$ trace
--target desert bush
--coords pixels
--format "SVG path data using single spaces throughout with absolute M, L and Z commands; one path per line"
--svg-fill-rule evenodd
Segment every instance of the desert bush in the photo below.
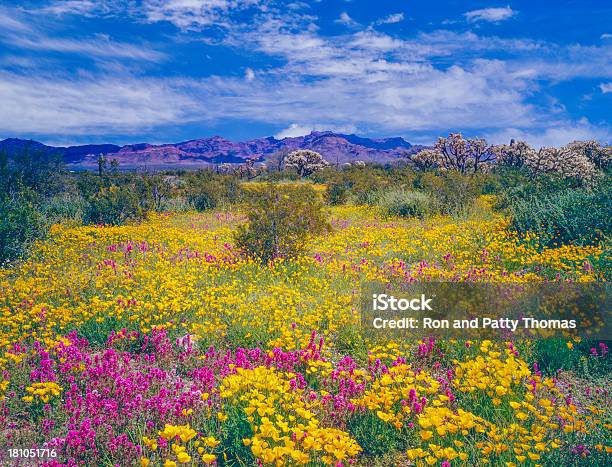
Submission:
M 348 200 L 349 196 L 349 188 L 347 184 L 340 182 L 330 184 L 326 194 L 326 200 L 328 204 L 333 205 L 339 205 L 346 204 Z
M 432 213 L 434 205 L 430 196 L 423 192 L 415 191 L 409 191 L 400 189 L 383 191 L 379 194 L 377 203 L 382 209 L 384 213 L 391 216 L 424 218 L 428 214 Z
M 45 200 L 41 209 L 48 220 L 53 223 L 62 222 L 69 222 L 77 225 L 82 224 L 88 209 L 88 203 L 83 197 L 78 194 L 72 193 L 67 193 L 62 195 L 57 195 Z
M 460 216 L 466 214 L 472 206 L 477 197 L 483 193 L 483 189 L 486 176 L 482 174 L 475 174 L 465 175 L 455 171 L 448 171 L 438 174 L 431 172 L 424 173 L 418 183 L 432 198 L 434 206 L 436 211 L 446 215 Z
M 199 211 L 204 211 L 209 209 L 213 209 L 221 205 L 238 203 L 241 198 L 241 191 L 237 175 L 216 174 L 210 171 L 201 170 L 196 172 L 189 173 L 185 178 L 184 195 L 192 206 Z
M 34 194 L 30 191 L 24 190 L 13 196 L 0 196 L 0 266 L 5 262 L 14 260 L 23 256 L 33 242 L 44 237 L 47 229 L 47 222 L 36 203 Z
M 543 244 L 549 245 L 573 243 L 580 244 L 589 244 L 594 243 L 610 235 L 612 224 L 612 205 L 610 197 L 610 182 L 605 180 L 592 189 L 582 189 L 578 188 L 555 191 L 534 189 L 521 192 L 508 200 L 508 207 L 512 220 L 512 225 L 521 236 L 525 236 L 529 232 L 536 233 Z
M 145 213 L 141 206 L 139 197 L 133 186 L 125 185 L 120 186 L 112 184 L 111 186 L 101 188 L 96 195 L 89 200 L 87 211 L 85 215 L 84 222 L 88 224 L 121 225 L 131 220 L 137 220 L 143 218 Z
M 323 209 L 322 197 L 309 186 L 301 184 L 286 184 L 279 187 L 268 183 L 262 184 L 257 187 L 250 187 L 247 191 L 245 207 L 247 215 L 247 223 L 239 227 L 235 239 L 237 245 L 249 256 L 257 259 L 264 263 L 280 257 L 289 258 L 295 257 L 303 253 L 308 238 L 313 235 L 318 235 L 329 229 Z

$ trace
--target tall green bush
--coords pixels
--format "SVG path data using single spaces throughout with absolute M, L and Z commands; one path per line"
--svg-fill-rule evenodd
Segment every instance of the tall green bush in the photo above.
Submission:
M 541 192 L 537 191 L 512 197 L 508 201 L 508 208 L 512 218 L 512 226 L 524 237 L 529 231 L 537 234 L 541 242 L 547 245 L 556 245 L 572 243 L 579 244 L 588 244 L 595 243 L 610 235 L 612 226 L 612 206 L 610 183 L 602 183 L 594 189 L 570 189 L 552 192 L 547 191 Z
M 476 198 L 482 194 L 487 175 L 479 173 L 471 174 L 464 174 L 454 171 L 447 171 L 439 173 L 431 172 L 424 173 L 419 182 L 420 186 L 433 197 L 436 207 L 440 213 L 455 216 L 460 216 L 466 214 L 471 208 Z
M 378 195 L 377 203 L 387 215 L 394 216 L 423 218 L 427 215 L 432 213 L 434 209 L 434 204 L 430 196 L 423 192 L 415 191 L 411 191 L 400 189 L 395 190 L 381 191 Z
M 298 256 L 304 252 L 307 241 L 310 236 L 321 234 L 329 228 L 323 208 L 323 203 L 320 195 L 306 184 L 284 185 L 276 185 L 265 183 L 249 187 L 246 194 L 245 208 L 247 215 L 247 223 L 239 227 L 235 238 L 236 244 L 249 256 L 255 258 L 264 263 L 277 258 L 292 258 Z
M 89 224 L 122 225 L 128 221 L 141 219 L 145 213 L 140 204 L 140 199 L 133 186 L 127 185 L 118 186 L 113 184 L 108 187 L 102 187 L 94 197 L 90 199 L 87 211 L 85 217 L 85 223 Z
M 4 263 L 17 259 L 23 256 L 33 242 L 44 237 L 47 229 L 47 222 L 36 204 L 34 194 L 28 191 L 23 191 L 13 196 L 0 196 L 0 266 Z

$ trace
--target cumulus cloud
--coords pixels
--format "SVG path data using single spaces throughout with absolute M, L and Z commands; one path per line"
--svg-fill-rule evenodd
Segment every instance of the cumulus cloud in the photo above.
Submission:
M 231 26 L 230 14 L 254 8 L 266 8 L 264 0 L 143 0 L 141 8 L 148 22 L 167 21 L 182 29 L 196 28 L 214 25 L 221 26 Z
M 452 130 L 472 130 L 483 134 L 508 136 L 507 127 L 542 142 L 562 138 L 559 128 L 571 133 L 605 137 L 597 125 L 568 122 L 567 112 L 546 94 L 546 84 L 578 78 L 598 78 L 607 86 L 612 74 L 608 64 L 612 57 L 612 48 L 605 46 L 561 45 L 534 39 L 490 36 L 442 29 L 401 38 L 369 28 L 324 36 L 306 7 L 297 3 L 290 13 L 271 2 L 223 0 L 143 0 L 139 13 L 123 10 L 143 22 L 166 21 L 204 41 L 207 33 L 190 31 L 214 23 L 223 29 L 213 43 L 276 59 L 260 71 L 245 67 L 243 75 L 153 79 L 127 75 L 116 77 L 74 77 L 67 73 L 35 81 L 24 74 L 0 81 L 0 100 L 11 104 L 0 113 L 4 127 L 53 132 L 84 134 L 91 129 L 98 132 L 136 132 L 140 129 L 186 122 L 258 122 L 283 128 L 277 136 L 290 136 L 328 129 L 384 135 L 397 134 L 439 135 Z M 508 7 L 470 11 L 466 16 L 473 21 L 498 21 L 515 13 Z M 55 48 L 78 49 L 76 43 L 54 43 Z M 398 13 L 378 21 L 395 22 L 401 19 Z M 108 109 L 102 107 L 103 92 L 110 96 Z M 38 85 L 54 96 L 53 100 L 37 89 Z M 139 87 L 149 92 L 139 102 Z M 43 113 L 32 111 L 39 99 Z M 102 1 L 109 12 L 113 2 Z M 92 14 L 88 7 L 81 5 L 86 14 Z M 251 10 L 253 14 L 233 15 Z M 120 114 L 116 122 L 109 116 Z M 353 21 L 347 13 L 344 22 Z M 75 3 L 71 11 L 79 11 Z
M 605 94 L 610 93 L 612 93 L 612 82 L 607 82 L 609 83 L 601 83 L 599 86 L 601 90 L 601 92 Z
M 526 141 L 533 146 L 537 148 L 544 147 L 561 146 L 573 141 L 580 140 L 598 140 L 604 142 L 608 142 L 612 141 L 612 129 L 608 126 L 598 126 L 594 125 L 585 118 L 574 122 L 566 120 L 555 121 L 554 126 L 551 121 L 548 128 L 532 129 L 508 128 L 503 130 L 485 134 L 487 140 L 496 144 L 507 143 L 512 139 Z
M 303 124 L 293 123 L 278 133 L 274 136 L 278 139 L 301 136 L 307 135 L 314 131 L 333 131 L 337 133 L 350 134 L 355 133 L 359 130 L 354 125 L 338 126 L 334 124 Z
M 500 22 L 509 19 L 517 13 L 509 6 L 504 7 L 488 8 L 473 10 L 465 13 L 464 15 L 469 22 L 476 22 L 480 21 L 491 22 Z
M 202 107 L 198 102 L 188 96 L 181 82 L 172 83 L 156 79 L 140 79 L 128 76 L 61 78 L 50 76 L 27 76 L 3 71 L 0 75 L 0 100 L 3 104 L 0 108 L 0 132 L 8 134 L 37 133 L 53 133 L 63 135 L 80 135 L 119 132 L 129 133 L 136 130 L 193 120 Z
M 351 18 L 347 12 L 342 12 L 337 20 L 334 21 L 337 23 L 342 24 L 346 26 L 353 27 L 358 25 L 360 23 L 358 23 L 352 18 Z
M 404 20 L 404 13 L 397 13 L 395 14 L 391 14 L 387 16 L 376 21 L 375 24 L 379 25 L 384 24 L 391 24 L 398 23 Z

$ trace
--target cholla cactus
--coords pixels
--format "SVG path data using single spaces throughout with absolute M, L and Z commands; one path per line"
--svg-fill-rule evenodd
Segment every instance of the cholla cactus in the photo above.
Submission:
M 566 178 L 573 179 L 583 184 L 587 184 L 594 180 L 598 174 L 595 165 L 582 153 L 578 152 L 569 145 L 561 148 L 547 147 L 543 147 L 539 151 L 535 151 L 525 160 L 525 166 L 534 174 L 554 174 Z
M 495 156 L 495 160 L 498 165 L 510 167 L 520 167 L 524 166 L 527 160 L 533 158 L 536 152 L 530 145 L 523 141 L 517 141 L 512 140 L 510 145 L 498 145 L 493 147 L 492 150 Z
M 602 147 L 600 144 L 593 140 L 587 141 L 575 141 L 567 145 L 566 148 L 583 155 L 599 169 L 604 170 L 610 167 L 612 160 L 612 147 Z
M 364 161 L 360 160 L 357 160 L 353 161 L 352 164 L 350 164 L 356 167 L 365 167 L 366 165 L 366 163 Z
M 441 165 L 440 154 L 438 151 L 431 149 L 426 149 L 418 152 L 410 157 L 410 159 L 417 169 L 423 170 L 427 170 L 440 167 Z
M 328 162 L 324 160 L 322 155 L 314 151 L 305 149 L 306 150 L 297 150 L 290 153 L 285 159 L 285 167 L 291 167 L 295 168 L 300 176 L 304 177 L 309 175 L 328 166 Z
M 494 161 L 495 157 L 490 147 L 484 139 L 473 139 L 465 138 L 460 134 L 453 134 L 451 133 L 448 138 L 439 138 L 433 149 L 421 151 L 415 155 L 411 159 L 418 167 L 425 168 L 435 167 L 445 170 L 454 170 L 463 174 L 481 172 L 487 171 L 490 167 L 489 163 Z

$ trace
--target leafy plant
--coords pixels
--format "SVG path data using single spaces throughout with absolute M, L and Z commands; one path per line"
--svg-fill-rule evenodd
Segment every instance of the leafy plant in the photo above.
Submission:
M 308 237 L 322 233 L 329 228 L 323 210 L 323 205 L 320 195 L 307 185 L 295 184 L 288 184 L 276 186 L 266 183 L 256 187 L 250 186 L 247 192 L 246 208 L 247 212 L 247 223 L 239 227 L 235 239 L 238 246 L 249 256 L 257 258 L 264 263 L 280 257 L 289 258 L 297 256 L 303 253 Z
M 384 191 L 379 194 L 377 203 L 383 210 L 387 214 L 391 216 L 424 218 L 426 215 L 431 213 L 433 209 L 433 203 L 431 197 L 424 192 L 401 190 L 396 190 Z

